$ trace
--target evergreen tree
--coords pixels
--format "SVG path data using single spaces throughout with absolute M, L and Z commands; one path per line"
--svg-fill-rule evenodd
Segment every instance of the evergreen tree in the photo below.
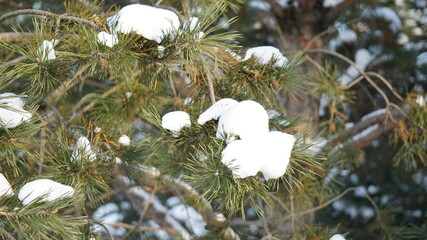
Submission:
M 382 146 L 395 149 L 381 154 L 391 156 L 399 179 L 406 170 L 417 174 L 420 183 L 425 177 L 427 112 L 426 96 L 368 69 L 375 56 L 368 43 L 379 41 L 363 34 L 370 25 L 381 24 L 391 29 L 383 34 L 399 35 L 402 31 L 387 9 L 373 5 L 374 12 L 363 22 L 352 25 L 359 33 L 342 26 L 337 37 L 326 45 L 323 39 L 326 33 L 334 32 L 341 16 L 338 11 L 354 7 L 354 1 L 343 1 L 338 5 L 333 1 L 254 1 L 224 0 L 218 1 L 194 0 L 175 3 L 166 1 L 111 7 L 112 2 L 68 1 L 62 6 L 56 2 L 37 2 L 30 7 L 28 2 L 5 1 L 0 23 L 3 31 L 0 35 L 1 58 L 0 73 L 0 237 L 7 239 L 336 239 L 349 230 L 345 222 L 341 227 L 328 215 L 332 204 L 337 208 L 346 204 L 342 199 L 355 192 L 359 206 L 347 204 L 349 216 L 363 213 L 348 238 L 421 239 L 426 237 L 425 220 L 415 219 L 395 220 L 391 204 L 387 204 L 374 188 L 349 184 L 374 150 L 362 151 L 377 139 Z M 282 50 L 243 38 L 236 32 L 226 30 L 236 19 L 232 17 L 242 9 L 259 9 L 255 3 L 269 3 L 277 21 L 278 35 L 295 39 L 283 40 Z M 413 74 L 421 82 L 427 59 L 418 49 L 417 67 Z M 304 17 L 296 18 L 303 27 L 291 29 L 286 17 L 300 14 Z M 354 47 L 351 42 L 354 36 L 364 41 L 368 50 Z M 425 190 L 418 199 L 411 195 L 401 199 L 412 202 L 424 202 Z M 375 102 L 361 108 L 359 102 L 372 95 Z M 361 93 L 366 87 L 359 87 L 364 80 L 369 84 L 368 94 Z M 249 43 L 253 48 L 242 47 L 240 42 Z M 327 21 L 319 22 L 319 17 L 328 17 Z M 275 39 L 267 45 L 278 45 Z M 262 8 L 263 15 L 271 13 Z M 378 16 L 386 21 L 376 22 Z M 325 60 L 324 54 L 334 57 Z

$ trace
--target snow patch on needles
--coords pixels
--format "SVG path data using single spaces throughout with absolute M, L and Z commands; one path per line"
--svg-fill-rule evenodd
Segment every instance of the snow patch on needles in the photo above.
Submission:
M 204 32 L 200 31 L 200 23 L 199 18 L 195 17 L 190 17 L 189 19 L 184 22 L 183 27 L 185 29 L 189 29 L 191 31 L 199 30 L 195 35 L 194 37 L 198 39 L 202 38 L 204 36 Z
M 0 95 L 0 127 L 7 128 L 15 128 L 23 122 L 29 121 L 32 116 L 32 114 L 22 108 L 24 102 L 21 98 L 17 97 L 12 97 L 17 95 L 13 93 L 4 93 Z
M 160 43 L 166 35 L 173 37 L 175 31 L 179 28 L 180 24 L 178 16 L 173 12 L 169 10 L 138 4 L 132 4 L 124 7 L 115 15 L 107 19 L 107 23 L 112 31 L 113 33 L 118 32 L 126 34 L 134 32 L 150 40 L 153 40 Z
M 40 202 L 48 202 L 69 197 L 70 197 L 74 194 L 74 190 L 72 187 L 53 181 L 49 179 L 40 179 L 29 182 L 23 186 L 20 190 L 18 195 L 18 199 L 24 204 L 22 205 L 28 205 L 34 202 L 35 200 L 40 198 Z
M 199 116 L 198 121 L 199 124 L 202 125 L 211 120 L 216 120 L 226 111 L 231 107 L 238 103 L 236 100 L 228 98 L 224 98 L 216 102 L 204 112 Z
M 190 127 L 191 123 L 189 114 L 183 111 L 174 111 L 166 114 L 162 117 L 162 127 L 171 131 L 174 137 L 178 137 L 179 135 L 179 131 L 184 127 Z
M 131 141 L 129 137 L 126 135 L 121 135 L 119 139 L 118 138 L 118 143 L 119 143 L 124 146 L 129 146 Z
M 52 41 L 44 40 L 38 50 L 38 55 L 42 60 L 43 61 L 56 59 L 56 56 L 54 50 L 54 46 L 53 42 L 55 42 L 55 40 Z
M 118 44 L 118 36 L 115 34 L 110 34 L 104 31 L 102 31 L 98 33 L 97 40 L 100 43 L 110 48 L 111 48 L 117 44 Z
M 0 173 L 0 197 L 6 196 L 10 196 L 13 195 L 13 191 L 10 184 L 7 179 L 6 179 L 2 173 Z
M 258 46 L 260 47 L 256 47 L 248 49 L 244 58 L 243 61 L 245 61 L 251 58 L 252 57 L 254 57 L 259 64 L 263 65 L 268 64 L 271 60 L 275 59 L 276 60 L 275 65 L 275 67 L 283 67 L 288 61 L 288 59 L 284 56 L 282 54 L 279 49 L 276 48 L 271 46 Z
M 180 204 L 178 204 L 171 208 L 168 212 L 171 216 L 180 221 L 185 222 L 186 227 L 192 230 L 196 236 L 200 237 L 205 235 L 207 234 L 207 230 L 205 228 L 207 224 L 206 223 L 203 219 L 201 215 L 192 207 L 188 205 Z
M 77 141 L 71 157 L 71 162 L 78 162 L 87 161 L 92 161 L 96 160 L 96 155 L 93 151 L 89 140 L 85 137 L 80 137 Z

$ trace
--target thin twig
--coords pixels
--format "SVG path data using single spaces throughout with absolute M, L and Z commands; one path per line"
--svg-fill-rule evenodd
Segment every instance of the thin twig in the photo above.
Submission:
M 93 22 L 86 19 L 74 16 L 63 15 L 52 13 L 48 11 L 32 9 L 22 9 L 24 10 L 19 10 L 8 13 L 0 17 L 0 23 L 6 20 L 6 19 L 20 15 L 32 15 L 39 16 L 52 17 L 76 22 L 80 22 L 89 26 L 96 29 L 98 31 L 102 31 L 102 28 L 97 25 Z
M 13 0 L 12 1 L 10 0 L 0 0 L 0 3 L 3 3 L 9 5 L 10 7 L 17 8 L 27 8 L 29 7 L 27 3 L 21 2 L 17 2 Z
M 0 234 L 4 236 L 6 238 L 4 239 L 11 240 L 16 240 L 12 235 L 7 232 L 7 231 L 0 227 Z
M 104 224 L 104 223 L 101 222 L 94 219 L 92 219 L 93 222 L 99 225 L 103 228 L 104 228 L 108 235 L 111 240 L 115 240 L 114 236 L 112 234 L 109 230 Z
M 315 49 L 311 49 L 306 51 L 306 52 L 313 53 L 318 52 L 331 55 L 341 59 L 353 66 L 359 73 L 365 77 L 367 81 L 371 84 L 384 99 L 386 103 L 386 105 L 389 105 L 390 102 L 387 96 L 386 95 L 379 87 L 369 76 L 366 72 L 357 66 L 353 61 L 341 54 L 325 49 L 322 49 L 319 48 Z
M 42 175 L 43 169 L 44 160 L 45 150 L 45 144 L 46 126 L 44 126 L 41 128 L 40 135 L 40 145 L 39 162 L 38 175 Z
M 22 56 L 18 57 L 14 59 L 7 62 L 1 64 L 0 67 L 0 68 L 5 67 L 12 64 L 19 63 L 19 62 L 27 60 L 29 58 L 26 56 Z
M 209 89 L 209 93 L 210 99 L 213 105 L 216 102 L 215 97 L 214 88 L 212 80 L 209 72 L 207 72 L 206 77 L 208 84 Z
M 139 225 L 141 224 L 147 212 L 153 198 L 154 197 L 157 190 L 157 185 L 155 185 L 153 190 L 152 190 L 150 195 L 147 201 L 146 202 L 144 207 L 142 213 L 141 213 L 137 223 L 135 225 L 122 239 L 126 239 L 128 237 L 140 227 Z
M 148 227 L 138 226 L 136 229 L 136 231 L 155 231 L 162 230 L 170 233 L 175 235 L 177 233 L 174 229 L 162 227 Z M 109 225 L 115 227 L 122 227 L 127 229 L 130 230 L 134 228 L 134 226 L 126 223 L 120 222 L 116 222 L 118 223 L 106 223 Z
M 352 191 L 356 190 L 355 186 L 347 189 L 337 196 L 313 208 L 294 214 L 294 216 L 299 216 L 315 212 L 320 210 L 328 206 L 337 200 L 341 198 L 349 192 Z M 292 215 L 284 218 L 285 220 L 291 218 L 292 216 Z

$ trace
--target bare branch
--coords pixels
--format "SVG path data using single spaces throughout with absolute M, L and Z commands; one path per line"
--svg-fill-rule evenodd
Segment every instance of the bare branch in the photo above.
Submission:
M 97 25 L 93 22 L 86 19 L 74 16 L 63 15 L 52 13 L 48 11 L 32 9 L 22 9 L 24 10 L 19 10 L 8 13 L 0 17 L 0 23 L 12 17 L 14 17 L 20 15 L 31 15 L 38 16 L 51 17 L 58 18 L 63 20 L 67 20 L 75 22 L 80 22 L 89 26 L 97 30 L 98 31 L 102 31 L 102 28 Z
M 0 33 L 0 40 L 3 41 L 7 42 L 16 43 L 22 42 L 23 38 L 30 38 L 34 35 L 32 33 L 24 32 L 3 32 L 5 33 Z
M 11 7 L 21 9 L 29 8 L 30 6 L 26 3 L 22 2 L 18 2 L 9 0 L 0 0 L 0 4 L 5 4 L 10 6 Z

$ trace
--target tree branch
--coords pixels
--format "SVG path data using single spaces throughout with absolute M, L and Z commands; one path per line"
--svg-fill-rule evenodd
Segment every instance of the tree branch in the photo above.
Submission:
M 12 1 L 8 0 L 0 0 L 0 4 L 5 4 L 10 6 L 11 7 L 21 9 L 28 8 L 30 7 L 27 3 L 21 2 Z
M 328 25 L 333 22 L 346 11 L 352 7 L 355 3 L 359 1 L 360 0 L 346 0 L 344 1 L 332 8 L 330 8 L 326 15 L 325 20 L 326 18 L 326 24 Z
M 33 34 L 28 32 L 2 32 L 4 33 L 0 33 L 0 40 L 3 41 L 13 43 L 17 43 L 22 42 L 22 39 L 25 38 L 29 38 L 33 36 Z
M 48 11 L 32 9 L 22 9 L 24 10 L 19 10 L 8 13 L 0 17 L 0 23 L 12 17 L 14 17 L 20 15 L 28 15 L 41 16 L 58 18 L 63 20 L 67 20 L 75 22 L 80 22 L 93 28 L 97 30 L 98 31 L 102 31 L 102 28 L 95 24 L 95 23 L 83 18 L 78 17 L 74 16 L 63 15 L 52 13 Z

